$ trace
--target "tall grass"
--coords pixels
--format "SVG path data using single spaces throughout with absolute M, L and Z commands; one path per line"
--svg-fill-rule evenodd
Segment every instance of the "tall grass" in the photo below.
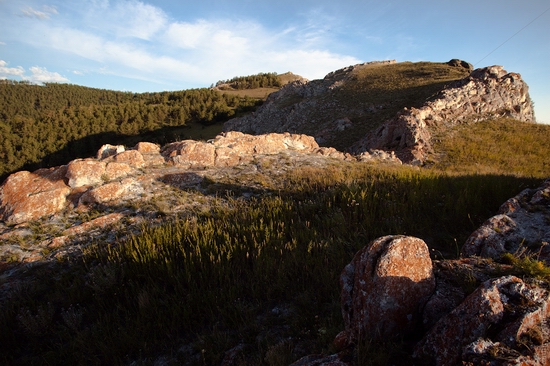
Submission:
M 436 141 L 434 148 L 438 153 L 437 160 L 434 167 L 451 172 L 469 173 L 473 172 L 487 174 L 501 173 L 544 178 L 550 177 L 550 162 L 548 158 L 550 154 L 550 125 L 521 122 L 509 119 L 499 119 L 457 126 L 443 137 Z
M 0 302 L 0 329 L 10 329 L 0 333 L 0 362 L 7 364 L 129 364 L 135 360 L 150 365 L 159 354 L 168 355 L 175 363 L 196 365 L 220 365 L 226 351 L 241 345 L 240 363 L 244 365 L 273 365 L 296 359 L 306 353 L 330 352 L 332 339 L 343 328 L 339 303 L 339 274 L 358 249 L 377 237 L 389 234 L 406 234 L 421 237 L 429 243 L 435 256 L 453 257 L 469 233 L 493 213 L 503 201 L 525 188 L 540 183 L 538 179 L 491 175 L 454 176 L 412 168 L 385 168 L 364 164 L 345 164 L 324 169 L 310 168 L 288 173 L 285 187 L 257 199 L 228 198 L 211 207 L 210 211 L 189 219 L 176 219 L 156 228 L 144 227 L 140 234 L 114 245 L 97 242 L 78 261 L 35 268 L 32 273 L 34 279 L 17 288 Z

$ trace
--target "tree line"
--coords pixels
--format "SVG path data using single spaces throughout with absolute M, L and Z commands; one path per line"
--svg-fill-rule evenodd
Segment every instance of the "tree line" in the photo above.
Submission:
M 250 89 L 263 88 L 280 88 L 282 85 L 280 78 L 277 73 L 260 73 L 254 75 L 239 77 L 235 77 L 231 79 L 227 80 L 221 80 L 216 83 L 216 87 L 217 87 L 223 90 L 225 88 L 230 88 L 238 90 Z
M 262 102 L 254 98 L 226 94 L 206 88 L 167 92 L 143 93 L 133 93 L 91 88 L 68 84 L 47 83 L 42 86 L 23 81 L 0 80 L 0 182 L 9 174 L 23 168 L 33 168 L 63 164 L 77 157 L 87 157 L 102 144 L 115 143 L 124 136 L 135 136 L 173 126 L 182 126 L 197 124 L 207 125 L 227 120 L 237 113 L 245 113 L 253 109 Z M 49 156 L 55 156 L 55 159 L 44 159 Z

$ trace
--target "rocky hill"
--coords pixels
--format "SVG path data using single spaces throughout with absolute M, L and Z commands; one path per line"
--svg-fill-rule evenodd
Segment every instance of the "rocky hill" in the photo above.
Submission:
M 378 62 L 352 66 L 330 74 L 322 80 L 292 82 L 271 96 L 256 114 L 226 122 L 226 132 L 208 141 L 183 140 L 162 146 L 143 141 L 130 148 L 119 145 L 101 145 L 95 157 L 76 159 L 58 167 L 13 173 L 0 186 L 0 328 L 12 331 L 0 333 L 0 363 L 13 364 L 51 363 L 229 365 L 357 365 L 384 357 L 380 364 L 433 364 L 542 365 L 550 363 L 550 293 L 548 289 L 550 277 L 550 180 L 511 176 L 449 175 L 410 165 L 421 165 L 432 152 L 432 139 L 441 138 L 456 125 L 507 115 L 521 121 L 533 121 L 533 109 L 522 77 L 495 66 L 472 71 L 469 64 L 455 60 L 447 64 Z
M 534 113 L 526 84 L 518 73 L 507 73 L 501 66 L 493 66 L 472 71 L 468 63 L 452 59 L 446 64 L 424 63 L 398 63 L 394 61 L 374 62 L 353 66 L 330 73 L 324 79 L 307 82 L 295 82 L 270 95 L 265 104 L 254 114 L 225 122 L 224 130 L 258 134 L 273 132 L 303 133 L 313 136 L 320 145 L 334 147 L 357 154 L 374 149 L 394 151 L 402 161 L 422 164 L 433 151 L 431 138 L 460 123 L 480 121 L 505 116 L 522 121 L 534 121 Z

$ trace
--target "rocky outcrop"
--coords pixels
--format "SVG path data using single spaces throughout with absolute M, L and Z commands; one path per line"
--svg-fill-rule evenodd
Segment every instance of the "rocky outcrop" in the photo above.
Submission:
M 342 160 L 357 160 L 350 155 L 340 152 L 332 148 L 321 148 L 311 136 L 290 134 L 270 134 L 257 136 L 247 135 L 240 132 L 227 132 L 207 142 L 190 140 L 171 143 L 161 149 L 158 145 L 141 142 L 131 149 L 125 149 L 119 146 L 106 145 L 100 148 L 97 154 L 100 159 L 89 158 L 72 160 L 67 166 L 48 169 L 42 169 L 32 173 L 24 171 L 11 175 L 0 188 L 0 219 L 9 225 L 18 224 L 55 214 L 70 207 L 92 204 L 109 204 L 119 201 L 128 201 L 142 196 L 146 197 L 142 183 L 154 181 L 169 184 L 175 179 L 166 179 L 158 177 L 187 177 L 185 171 L 189 169 L 224 168 L 252 163 L 256 159 L 285 152 L 313 155 Z M 195 173 L 192 179 L 185 181 L 200 182 Z
M 433 151 L 432 137 L 456 125 L 502 117 L 508 117 L 521 121 L 534 121 L 534 114 L 527 86 L 518 73 L 509 73 L 500 66 L 492 66 L 473 70 L 472 64 L 453 58 L 446 65 L 464 70 L 463 75 L 470 72 L 469 76 L 451 83 L 442 89 L 439 94 L 421 104 L 399 106 L 395 108 L 395 116 L 388 115 L 379 120 L 380 112 L 396 101 L 374 103 L 354 96 L 354 103 L 348 103 L 349 96 L 344 93 L 340 95 L 336 92 L 353 86 L 363 68 L 390 65 L 396 61 L 376 62 L 352 66 L 330 73 L 323 79 L 306 82 L 296 81 L 269 95 L 265 103 L 253 114 L 231 120 L 225 123 L 223 131 L 239 131 L 250 134 L 283 133 L 303 133 L 313 136 L 320 145 L 334 146 L 343 151 L 349 151 L 357 155 L 375 150 L 394 151 L 400 160 L 407 163 L 423 164 Z M 346 145 L 340 146 L 342 138 L 350 142 Z M 363 98 L 373 98 L 369 94 Z
M 372 149 L 390 150 L 395 151 L 397 155 L 403 162 L 422 164 L 433 150 L 431 140 L 434 133 L 468 121 L 475 122 L 500 117 L 509 117 L 522 121 L 534 121 L 534 113 L 528 91 L 528 86 L 517 73 L 508 73 L 500 66 L 492 66 L 475 70 L 467 77 L 450 85 L 439 93 L 433 100 L 427 102 L 420 108 L 406 108 L 394 118 L 386 122 L 376 130 L 368 134 L 351 148 L 353 152 L 358 153 Z
M 449 314 L 438 321 L 416 347 L 415 357 L 431 364 L 442 365 L 470 364 L 475 365 L 543 365 L 550 361 L 548 357 L 550 328 L 547 323 L 550 312 L 549 304 L 550 296 L 548 290 L 535 283 L 525 282 L 515 276 L 508 276 L 486 281 Z
M 433 275 L 432 263 L 427 245 L 420 239 L 412 237 L 396 236 L 385 236 L 374 241 L 357 253 L 351 263 L 346 266 L 340 277 L 342 310 L 345 326 L 345 333 L 348 345 L 367 339 L 389 339 L 412 332 L 417 325 L 422 309 L 435 287 L 435 279 Z
M 264 104 L 253 114 L 233 119 L 224 124 L 224 131 L 238 131 L 255 135 L 271 133 L 282 133 L 286 132 L 307 134 L 313 136 L 317 142 L 327 146 L 334 146 L 334 132 L 340 132 L 348 130 L 353 126 L 353 122 L 347 117 L 350 111 L 347 105 L 343 105 L 333 98 L 332 92 L 341 87 L 354 78 L 354 72 L 367 67 L 395 64 L 395 60 L 369 62 L 347 67 L 327 74 L 323 79 L 309 81 L 305 80 L 299 80 L 289 83 L 276 92 L 270 94 Z M 365 109 L 365 105 L 359 105 L 354 108 L 360 113 Z
M 64 178 L 67 173 L 67 166 L 48 169 L 40 169 L 32 173 L 27 171 L 23 171 L 15 173 L 9 176 L 0 188 L 0 219 L 9 225 L 19 224 L 28 221 L 35 220 L 43 216 L 54 214 L 64 209 L 68 203 L 67 198 L 71 191 L 70 187 L 65 184 Z
M 535 189 L 527 189 L 507 201 L 501 206 L 497 215 L 490 218 L 468 238 L 462 249 L 462 256 L 477 256 L 498 259 L 505 253 L 526 254 L 536 255 L 539 259 L 550 263 L 550 223 L 549 219 L 550 215 L 550 179 L 545 181 L 543 185 Z

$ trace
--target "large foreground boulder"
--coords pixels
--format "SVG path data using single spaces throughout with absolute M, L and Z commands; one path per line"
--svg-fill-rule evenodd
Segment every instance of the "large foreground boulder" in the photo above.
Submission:
M 340 277 L 342 310 L 345 326 L 345 335 L 349 344 L 368 339 L 389 339 L 412 332 L 416 327 L 423 306 L 433 291 L 435 286 L 432 264 L 427 246 L 423 240 L 417 238 L 404 236 L 384 236 L 372 242 L 357 253 L 351 263 L 346 266 Z

